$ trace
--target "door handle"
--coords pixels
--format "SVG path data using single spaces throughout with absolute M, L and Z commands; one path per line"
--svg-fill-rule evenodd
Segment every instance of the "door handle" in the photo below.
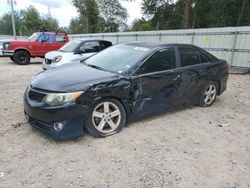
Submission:
M 174 79 L 175 81 L 180 80 L 181 76 L 178 74 Z

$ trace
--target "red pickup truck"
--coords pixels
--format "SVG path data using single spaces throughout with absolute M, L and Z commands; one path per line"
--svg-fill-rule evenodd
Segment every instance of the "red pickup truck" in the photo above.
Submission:
M 16 40 L 4 41 L 2 44 L 2 57 L 10 57 L 11 60 L 20 65 L 26 65 L 30 63 L 30 58 L 38 57 L 42 57 L 43 58 L 47 52 L 57 50 L 69 41 L 68 37 L 66 33 L 46 32 L 36 32 L 27 40 Z

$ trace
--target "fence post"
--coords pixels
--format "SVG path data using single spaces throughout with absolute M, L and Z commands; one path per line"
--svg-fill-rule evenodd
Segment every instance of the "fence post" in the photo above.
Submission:
M 191 40 L 191 44 L 194 44 L 194 41 L 195 33 L 192 33 Z
M 117 35 L 117 45 L 119 42 L 119 35 Z
M 238 35 L 239 32 L 237 31 L 234 32 L 233 44 L 231 52 L 231 56 L 230 65 L 232 66 L 234 58 L 236 47 Z
M 162 39 L 162 35 L 163 34 L 159 33 L 159 41 L 163 40 Z
M 135 41 L 138 41 L 138 34 L 135 34 Z

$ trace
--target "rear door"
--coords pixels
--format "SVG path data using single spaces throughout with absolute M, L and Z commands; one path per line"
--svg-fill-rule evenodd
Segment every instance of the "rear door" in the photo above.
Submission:
M 204 56 L 199 50 L 194 47 L 190 46 L 178 46 L 179 66 L 178 64 L 179 68 L 178 70 L 180 77 L 180 84 L 179 93 L 180 97 L 183 102 L 183 103 L 190 104 L 196 103 L 199 99 L 202 91 L 208 82 L 209 78 L 209 73 L 208 68 L 210 65 L 209 59 Z
M 176 50 L 174 46 L 173 47 L 161 49 L 153 53 L 140 67 L 138 71 L 138 76 L 132 77 L 132 83 L 133 113 L 139 115 L 160 111 L 174 105 L 178 102 L 178 78 L 179 80 L 178 72 L 175 70 L 176 66 Z

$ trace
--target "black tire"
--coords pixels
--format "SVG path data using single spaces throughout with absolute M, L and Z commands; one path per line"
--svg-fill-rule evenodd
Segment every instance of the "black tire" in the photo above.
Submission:
M 11 61 L 15 62 L 14 61 L 14 57 L 12 56 L 10 57 Z
M 205 86 L 207 87 L 204 87 L 203 91 L 202 91 L 200 99 L 199 104 L 201 107 L 208 107 L 212 105 L 216 100 L 218 93 L 218 88 L 219 90 L 218 83 L 216 82 L 210 82 Z M 209 89 L 211 89 L 211 93 L 210 91 Z M 207 99 L 209 98 L 209 100 L 205 100 Z
M 89 134 L 97 138 L 105 137 L 110 136 L 119 132 L 120 132 L 125 125 L 126 121 L 126 114 L 124 109 L 122 105 L 118 100 L 110 98 L 106 99 L 104 99 L 97 102 L 93 105 L 92 106 L 85 122 L 85 128 Z M 101 105 L 105 103 L 108 103 L 112 106 L 109 106 L 109 108 L 112 107 L 113 103 L 117 108 L 115 109 L 118 110 L 119 108 L 120 116 L 116 117 L 110 118 L 112 121 L 113 122 L 116 120 L 112 118 L 120 119 L 116 122 L 117 126 L 114 130 L 110 130 L 109 132 L 102 132 L 107 130 L 105 130 L 101 131 L 97 129 L 96 125 L 95 127 L 96 121 L 96 120 L 99 121 L 99 125 L 100 125 L 104 118 L 104 117 L 101 118 L 93 116 L 94 111 L 98 109 L 99 105 L 101 109 Z M 107 119 L 106 118 L 104 127 L 109 127 L 112 129 L 109 125 L 110 121 L 109 123 Z M 103 112 L 101 113 L 105 113 L 104 110 L 104 104 L 103 106 Z
M 14 62 L 18 64 L 19 65 L 26 65 L 30 63 L 30 54 L 27 52 L 23 50 L 21 50 L 14 53 Z

